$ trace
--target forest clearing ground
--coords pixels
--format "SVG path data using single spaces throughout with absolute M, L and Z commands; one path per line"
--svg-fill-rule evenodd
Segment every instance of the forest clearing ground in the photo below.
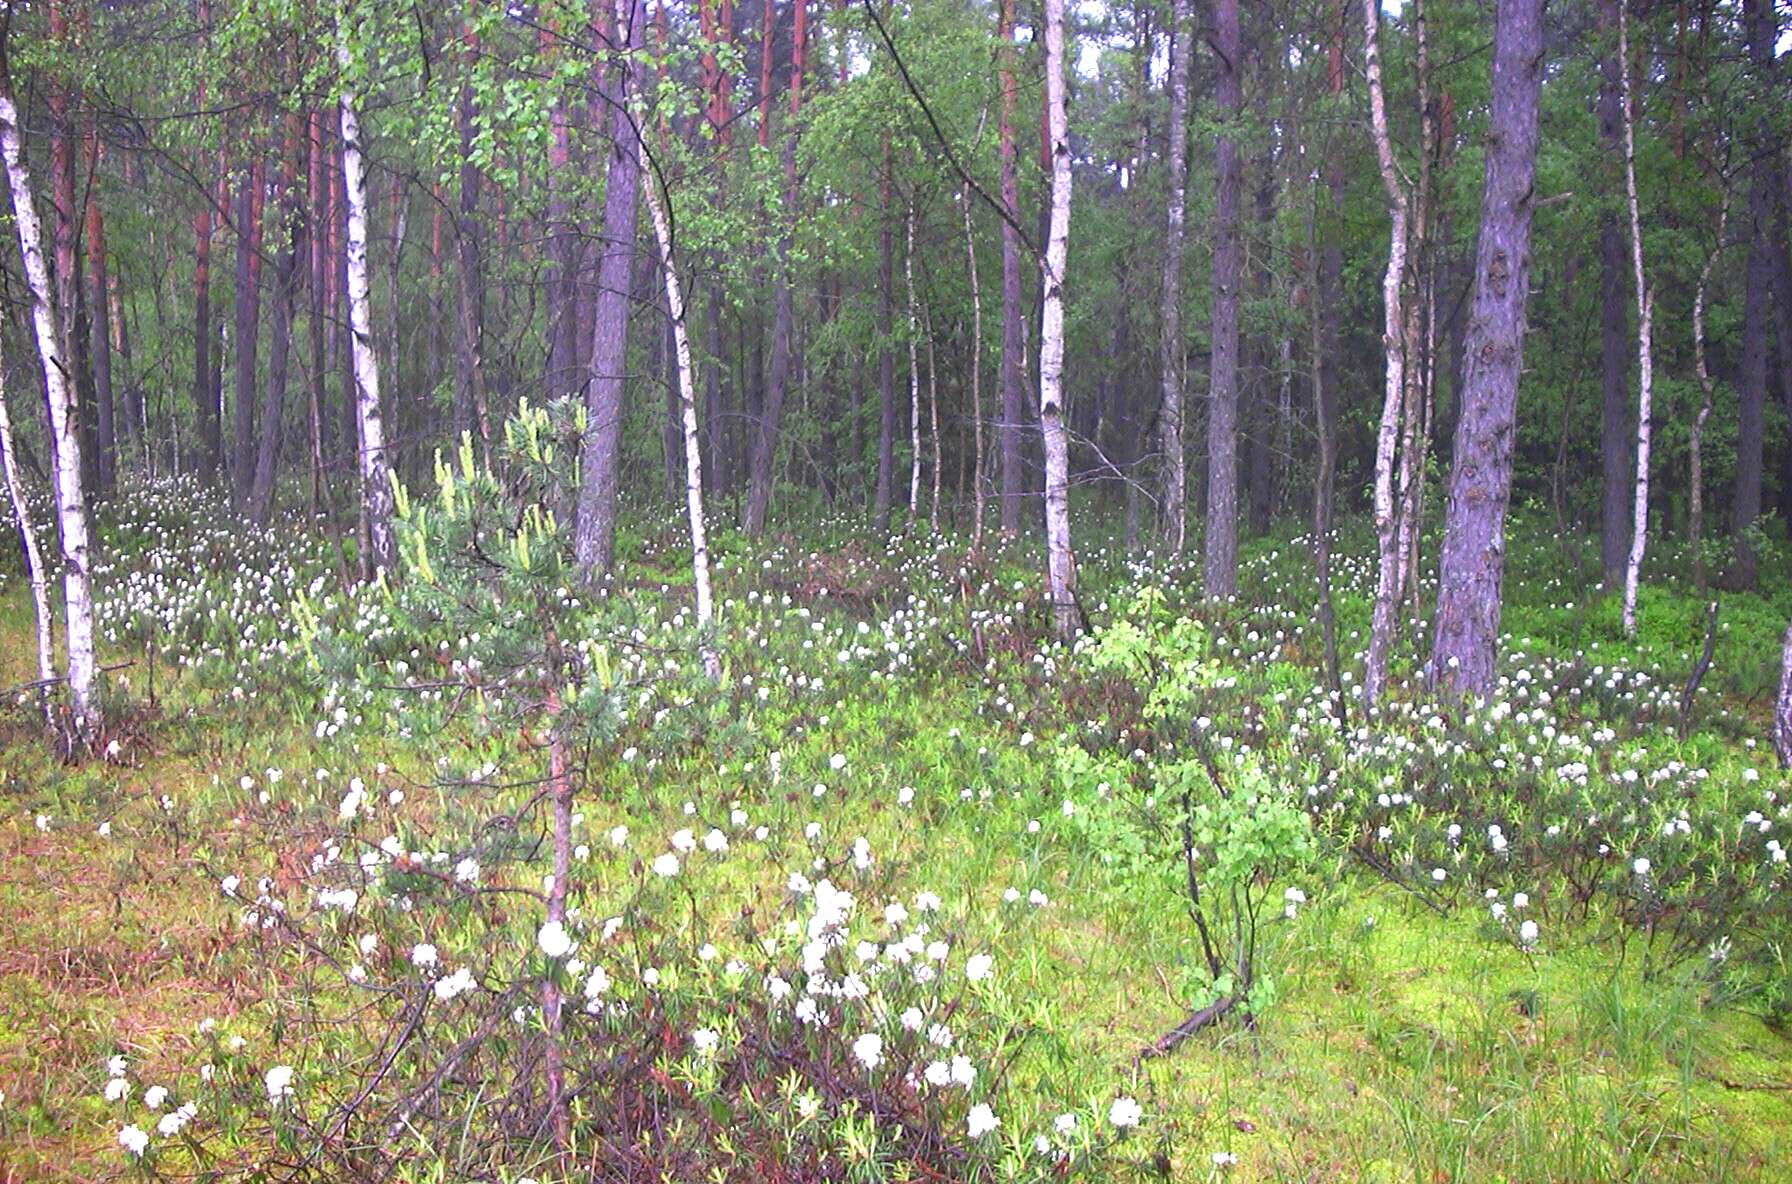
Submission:
M 1234 1180 L 1772 1179 L 1778 1147 L 1792 1137 L 1791 1042 L 1749 1015 L 1703 1004 L 1696 983 L 1612 976 L 1608 946 L 1566 942 L 1537 960 L 1487 940 L 1471 910 L 1441 918 L 1349 865 L 1336 865 L 1284 957 L 1280 1005 L 1256 1032 L 1228 1022 L 1142 1068 L 1134 1082 L 1178 1180 L 1210 1179 L 1209 1151 L 1237 1154 Z M 204 718 L 171 711 L 144 766 L 61 767 L 23 733 L 0 749 L 4 819 L 0 821 L 0 1089 L 0 1180 L 115 1178 L 125 1174 L 101 1092 L 107 1055 L 125 1050 L 148 1078 L 190 1067 L 198 1019 L 254 1011 L 280 980 L 241 937 L 235 909 L 212 890 L 217 866 L 277 874 L 275 819 L 232 802 L 236 773 L 272 760 L 299 772 L 312 760 L 301 724 L 258 716 L 214 736 Z M 1016 991 L 1050 1009 L 1044 1042 L 1016 1072 L 1038 1082 L 1117 1071 L 1184 1014 L 1192 931 L 1178 903 L 1137 897 L 1096 862 L 1025 838 L 1029 813 L 1051 808 L 1052 790 L 1008 728 L 979 719 L 949 682 L 870 686 L 859 704 L 808 724 L 786 759 L 824 765 L 832 751 L 850 758 L 854 785 L 921 785 L 932 803 L 918 819 L 895 811 L 878 794 L 842 789 L 821 807 L 903 868 L 903 879 L 952 899 L 993 901 L 1008 884 L 1043 889 L 1049 907 L 982 905 L 999 935 L 994 951 Z M 809 809 L 803 787 L 753 791 L 695 762 L 655 777 L 625 772 L 584 801 L 594 831 L 621 821 L 645 834 L 678 825 L 682 801 L 745 798 L 751 809 Z M 766 901 L 764 880 L 728 869 L 726 915 Z M 31 644 L 14 594 L 1 616 L 9 668 Z M 952 805 L 979 768 L 997 791 L 965 809 Z

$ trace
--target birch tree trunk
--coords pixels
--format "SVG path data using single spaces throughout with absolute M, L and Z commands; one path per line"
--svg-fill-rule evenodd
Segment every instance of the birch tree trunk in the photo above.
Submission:
M 1512 483 L 1517 402 L 1525 336 L 1539 106 L 1544 60 L 1541 0 L 1500 0 L 1495 16 L 1489 137 L 1486 149 L 1473 300 L 1464 348 L 1465 364 L 1439 571 L 1432 671 L 1434 681 L 1459 692 L 1485 696 L 1493 687 L 1500 621 L 1506 518 Z
M 15 452 L 13 433 L 6 402 L 3 380 L 4 364 L 0 359 L 0 464 L 19 531 L 26 573 L 32 596 L 35 620 L 39 679 L 44 685 L 38 695 L 47 708 L 48 695 L 55 678 L 51 609 L 47 591 L 46 574 L 35 528 L 31 520 Z
M 1372 132 L 1390 216 L 1390 248 L 1382 286 L 1384 306 L 1383 341 L 1386 355 L 1383 404 L 1377 432 L 1372 506 L 1378 553 L 1378 574 L 1363 686 L 1364 708 L 1372 711 L 1381 697 L 1387 677 L 1388 652 L 1395 626 L 1398 566 L 1394 478 L 1397 445 L 1400 433 L 1406 382 L 1405 320 L 1403 304 L 1408 244 L 1409 199 L 1394 158 L 1381 73 L 1379 46 L 1380 0 L 1363 0 L 1365 37 L 1364 64 L 1370 99 Z
M 92 605 L 89 584 L 89 534 L 75 396 L 56 321 L 54 298 L 42 241 L 42 234 L 22 145 L 19 119 L 10 84 L 10 65 L 0 44 L 0 156 L 4 157 L 16 231 L 32 307 L 32 323 L 46 384 L 57 509 L 64 575 L 67 670 L 73 739 L 80 746 L 93 736 L 100 722 L 95 693 L 96 670 Z
M 1067 126 L 1063 36 L 1065 0 L 1044 0 L 1045 96 L 1050 154 L 1050 214 L 1043 273 L 1044 289 L 1040 337 L 1040 412 L 1045 464 L 1045 515 L 1048 587 L 1058 639 L 1068 641 L 1081 629 L 1081 613 L 1076 600 L 1075 566 L 1070 533 L 1068 498 L 1068 444 L 1063 415 L 1062 380 L 1064 345 L 1064 271 L 1067 259 L 1072 176 Z
M 712 678 L 720 677 L 719 657 L 708 639 L 713 613 L 704 516 L 702 464 L 695 404 L 695 383 L 691 353 L 685 326 L 685 306 L 675 262 L 668 218 L 655 180 L 651 176 L 643 189 L 659 249 L 669 317 L 673 332 L 684 441 L 686 506 L 691 540 L 696 622 L 703 639 L 701 657 L 706 673 Z
M 1700 405 L 1689 428 L 1689 476 L 1688 547 L 1690 551 L 1695 585 L 1702 594 L 1708 584 L 1702 537 L 1704 512 L 1703 493 L 1703 434 L 1713 407 L 1714 383 L 1709 370 L 1706 350 L 1705 315 L 1709 284 L 1716 263 L 1723 250 L 1730 196 L 1726 186 L 1723 196 L 1714 244 L 1702 266 L 1693 304 L 1692 325 L 1695 371 L 1701 394 Z
M 1774 715 L 1772 740 L 1775 751 L 1782 768 L 1792 767 L 1792 625 L 1788 625 L 1782 640 L 1781 669 Z
M 627 39 L 622 64 L 605 86 L 610 98 L 612 155 L 606 185 L 593 337 L 585 389 L 587 424 L 581 451 L 581 486 L 575 538 L 575 557 L 583 574 L 609 573 L 614 560 L 621 436 L 627 363 L 626 349 L 636 231 L 640 144 L 630 111 L 636 73 L 632 53 L 640 47 L 644 22 L 644 0 L 621 0 L 628 7 L 623 24 Z
M 1180 317 L 1186 200 L 1189 84 L 1195 37 L 1192 0 L 1173 0 L 1169 66 L 1168 189 L 1165 248 L 1160 291 L 1160 443 L 1163 453 L 1163 516 L 1164 540 L 1171 559 L 1181 558 L 1186 539 L 1186 467 L 1183 434 L 1183 365 L 1184 347 Z
M 1636 467 L 1632 536 L 1626 564 L 1622 621 L 1625 637 L 1634 637 L 1636 629 L 1636 601 L 1640 569 L 1646 548 L 1651 434 L 1652 368 L 1652 316 L 1653 294 L 1646 285 L 1635 166 L 1635 144 L 1633 102 L 1628 46 L 1628 0 L 1619 0 L 1619 45 L 1624 147 L 1624 166 L 1630 230 L 1633 275 L 1638 311 L 1638 354 L 1639 395 L 1636 428 Z
M 373 578 L 381 569 L 395 573 L 396 550 L 392 522 L 394 495 L 392 474 L 383 439 L 378 370 L 373 345 L 367 266 L 366 190 L 355 96 L 348 77 L 354 65 L 344 30 L 340 30 L 337 50 L 338 62 L 344 76 L 339 101 L 346 210 L 345 263 L 349 318 L 349 347 L 352 352 L 362 509 L 367 522 L 368 553 L 362 557 L 363 576 Z

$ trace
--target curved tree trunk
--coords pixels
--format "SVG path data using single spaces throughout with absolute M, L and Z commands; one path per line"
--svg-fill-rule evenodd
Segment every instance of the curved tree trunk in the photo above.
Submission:
M 707 674 L 713 678 L 720 676 L 719 657 L 707 639 L 713 613 L 704 516 L 702 463 L 695 406 L 695 387 L 692 358 L 685 326 L 685 306 L 674 258 L 670 227 L 655 180 L 651 176 L 643 188 L 660 253 L 669 319 L 674 337 L 684 441 L 686 506 L 691 539 L 696 624 L 702 636 L 701 658 Z

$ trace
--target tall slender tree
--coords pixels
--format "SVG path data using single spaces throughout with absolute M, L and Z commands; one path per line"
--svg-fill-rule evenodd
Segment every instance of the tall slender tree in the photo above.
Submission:
M 265 179 L 265 158 L 257 151 L 253 162 L 242 170 L 235 206 L 236 252 L 234 306 L 234 388 L 233 429 L 230 467 L 232 500 L 239 508 L 246 505 L 253 483 L 255 458 L 254 435 L 260 307 L 260 287 Z
M 1186 465 L 1183 435 L 1185 346 L 1181 324 L 1182 282 L 1186 198 L 1189 88 L 1195 45 L 1195 30 L 1192 0 L 1173 0 L 1168 63 L 1169 111 L 1167 166 L 1166 234 L 1160 293 L 1160 444 L 1163 454 L 1162 510 L 1165 545 L 1172 559 L 1181 557 L 1186 541 Z
M 1636 418 L 1636 449 L 1631 541 L 1625 568 L 1622 620 L 1625 637 L 1634 636 L 1637 624 L 1636 608 L 1641 566 L 1647 542 L 1651 446 L 1652 442 L 1653 349 L 1652 334 L 1654 293 L 1648 283 L 1645 271 L 1639 197 L 1636 174 L 1635 107 L 1629 62 L 1628 0 L 1619 0 L 1618 16 L 1621 81 L 1624 170 L 1629 221 L 1633 285 L 1637 307 L 1638 400 Z
M 1067 262 L 1072 176 L 1067 120 L 1064 51 L 1064 0 L 1044 0 L 1045 95 L 1050 161 L 1050 218 L 1043 263 L 1044 286 L 1040 336 L 1040 417 L 1045 459 L 1045 521 L 1048 595 L 1052 606 L 1054 630 L 1060 640 L 1068 640 L 1081 629 L 1082 615 L 1076 596 L 1076 575 L 1069 520 L 1069 462 L 1063 395 L 1065 268 Z
M 1775 247 L 1774 243 L 1773 192 L 1778 156 L 1769 118 L 1761 116 L 1750 138 L 1751 162 L 1746 221 L 1748 248 L 1745 277 L 1741 349 L 1737 375 L 1739 406 L 1736 461 L 1731 526 L 1734 554 L 1729 580 L 1742 588 L 1754 585 L 1758 560 L 1749 535 L 1762 509 L 1763 443 L 1768 386 L 1768 362 Z M 1744 0 L 1743 14 L 1749 62 L 1764 103 L 1774 93 L 1775 45 L 1778 33 L 1772 0 Z M 1781 359 L 1781 368 L 1792 368 L 1792 359 Z
M 66 680 L 70 695 L 72 743 L 83 747 L 100 725 L 89 561 L 89 531 L 75 390 L 62 349 L 64 339 L 57 322 L 57 310 L 21 134 L 19 114 L 13 98 L 9 39 L 12 10 L 0 17 L 0 155 L 4 160 L 16 234 L 31 302 L 31 320 L 44 377 L 54 472 L 53 476 L 64 583 Z
M 807 0 L 792 0 L 791 55 L 786 126 L 782 149 L 784 186 L 779 235 L 773 261 L 773 339 L 766 394 L 749 453 L 748 491 L 743 516 L 743 528 L 750 537 L 763 532 L 771 498 L 776 451 L 792 369 L 794 326 L 792 253 L 799 195 L 796 155 L 804 79 L 807 33 Z M 768 62 L 773 54 L 769 41 L 761 50 Z M 772 0 L 765 0 L 769 12 Z
M 1244 172 L 1236 138 L 1242 111 L 1240 43 L 1237 0 L 1217 0 L 1215 8 L 1216 98 L 1222 124 L 1215 143 L 1216 190 L 1213 226 L 1212 313 L 1210 347 L 1206 532 L 1203 547 L 1204 590 L 1209 598 L 1227 598 L 1236 590 L 1238 489 L 1237 470 L 1238 430 L 1239 292 L 1243 263 L 1238 221 Z
M 1629 313 L 1626 306 L 1629 271 L 1620 216 L 1623 182 L 1621 64 L 1617 52 L 1618 0 L 1599 0 L 1599 26 L 1606 47 L 1601 57 L 1597 113 L 1600 143 L 1609 161 L 1610 192 L 1617 196 L 1600 211 L 1599 240 L 1601 279 L 1601 455 L 1602 461 L 1601 562 L 1606 587 L 1621 586 L 1625 556 L 1631 533 L 1631 446 L 1633 431 L 1629 373 L 1632 356 L 1629 340 Z
M 1015 131 L 1018 85 L 1014 62 L 1014 0 L 999 0 L 997 38 L 999 88 L 998 125 L 999 197 L 1004 212 L 1001 229 L 1001 285 L 1002 325 L 1000 371 L 1000 418 L 998 438 L 1001 471 L 999 522 L 1002 533 L 1012 536 L 1020 527 L 1025 486 L 1022 433 L 1024 417 L 1023 340 L 1021 300 L 1021 242 L 1018 227 L 1019 210 Z
M 367 239 L 367 198 L 355 85 L 358 74 L 348 28 L 338 28 L 337 61 L 341 71 L 339 109 L 346 217 L 344 256 L 347 292 L 349 347 L 354 379 L 354 404 L 361 485 L 361 508 L 365 517 L 368 551 L 362 557 L 363 574 L 369 578 L 379 571 L 396 572 L 396 545 L 392 522 L 395 494 L 392 469 L 386 450 L 381 415 L 380 388 L 369 302 Z

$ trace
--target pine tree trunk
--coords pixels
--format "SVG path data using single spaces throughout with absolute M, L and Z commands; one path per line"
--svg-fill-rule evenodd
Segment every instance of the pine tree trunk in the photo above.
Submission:
M 1215 10 L 1217 63 L 1216 102 L 1223 128 L 1216 138 L 1216 193 L 1213 226 L 1213 303 L 1212 307 L 1206 524 L 1203 552 L 1204 592 L 1209 599 L 1223 599 L 1235 593 L 1237 558 L 1237 444 L 1239 319 L 1238 303 L 1242 269 L 1242 254 L 1238 225 L 1243 169 L 1234 137 L 1242 109 L 1240 46 L 1237 0 L 1218 0 Z
M 210 268 L 212 229 L 212 211 L 209 195 L 201 199 L 201 207 L 194 219 L 195 252 L 193 277 L 194 325 L 194 378 L 193 393 L 197 433 L 201 447 L 200 470 L 208 479 L 216 476 L 215 441 L 218 434 L 217 409 L 212 397 L 212 364 L 211 351 L 215 330 L 211 323 Z
M 1633 430 L 1629 390 L 1629 314 L 1626 308 L 1627 268 L 1622 230 L 1616 216 L 1608 212 L 1600 217 L 1602 403 L 1601 438 L 1602 480 L 1601 561 L 1606 588 L 1621 585 L 1625 555 L 1631 532 L 1630 452 Z M 1622 154 L 1620 64 L 1614 50 L 1600 60 L 1601 82 L 1598 103 L 1599 141 L 1616 164 L 1614 171 L 1621 186 Z M 1617 0 L 1600 0 L 1599 18 L 1602 35 L 1616 39 Z
M 242 176 L 235 206 L 237 241 L 235 272 L 235 345 L 233 434 L 230 466 L 232 502 L 240 508 L 246 504 L 253 481 L 253 454 L 260 302 L 259 288 L 265 163 L 259 156 Z
M 971 475 L 973 512 L 971 547 L 973 553 L 980 551 L 985 517 L 983 405 L 981 383 L 982 331 L 982 306 L 968 185 L 961 187 L 960 199 L 964 222 L 969 289 L 972 307 L 970 374 L 972 451 Z
M 93 609 L 89 585 L 89 533 L 75 395 L 61 350 L 62 344 L 40 226 L 22 145 L 19 119 L 10 84 L 10 65 L 0 44 L 0 154 L 4 159 L 21 256 L 32 305 L 32 322 L 45 380 L 53 455 L 54 482 L 64 576 L 67 682 L 70 693 L 72 734 L 76 745 L 85 745 L 101 723 L 95 695 L 96 672 Z
M 1522 368 L 1531 250 L 1531 227 L 1543 64 L 1542 0 L 1499 0 L 1495 15 L 1490 124 L 1486 151 L 1473 302 L 1465 343 L 1466 360 L 1441 549 L 1432 664 L 1432 678 L 1456 691 L 1485 697 L 1493 689 L 1499 632 L 1506 518 L 1512 484 L 1518 386 Z
M 86 220 L 88 287 L 86 303 L 91 315 L 92 333 L 90 347 L 96 403 L 96 455 L 97 495 L 111 494 L 116 485 L 117 463 L 117 423 L 112 367 L 112 305 L 114 290 L 109 277 L 103 214 L 98 192 L 97 175 L 101 155 L 97 134 L 90 131 L 93 141 L 90 159 L 96 178 L 87 199 Z
M 1182 267 L 1185 233 L 1189 84 L 1195 45 L 1193 0 L 1173 0 L 1169 67 L 1168 188 L 1166 230 L 1160 292 L 1160 322 L 1159 371 L 1161 390 L 1159 421 L 1163 466 L 1162 508 L 1165 546 L 1172 560 L 1181 558 L 1186 542 L 1186 468 L 1183 432 L 1184 412 L 1183 343 L 1181 321 Z
M 309 509 L 313 516 L 319 513 L 323 498 L 323 417 L 326 404 L 327 340 L 326 316 L 331 268 L 329 256 L 329 170 L 326 165 L 325 128 L 322 110 L 312 110 L 308 116 L 308 171 L 309 207 L 307 236 L 309 248 L 308 305 L 310 356 L 307 416 L 310 484 Z
M 366 190 L 354 90 L 345 78 L 339 100 L 346 220 L 344 261 L 347 285 L 349 343 L 352 359 L 362 507 L 367 526 L 368 551 L 362 558 L 363 576 L 372 579 L 381 569 L 396 576 L 396 547 L 392 521 L 395 493 L 382 430 L 379 377 L 373 345 L 367 264 Z M 338 43 L 338 62 L 345 75 L 351 73 L 352 61 L 346 40 Z
M 266 525 L 271 517 L 284 424 L 298 268 L 298 238 L 302 217 L 297 165 L 301 145 L 296 117 L 292 133 L 288 136 L 280 178 L 275 231 L 276 241 L 275 280 L 270 330 L 269 378 L 261 418 L 261 425 L 249 503 L 249 517 L 258 525 Z
M 584 575 L 610 572 L 614 559 L 621 435 L 627 367 L 626 348 L 636 230 L 641 148 L 629 111 L 635 85 L 633 53 L 624 56 L 616 77 L 605 85 L 612 87 L 611 156 L 606 187 L 592 348 L 585 392 L 587 423 L 581 453 L 581 489 L 575 541 L 575 557 Z M 626 7 L 627 48 L 631 51 L 641 44 L 645 0 L 620 0 Z
M 1002 337 L 1000 380 L 1001 420 L 998 433 L 1001 470 L 999 522 L 1002 534 L 1011 537 L 1019 531 L 1026 484 L 1021 436 L 1025 414 L 1024 399 L 1020 240 L 1016 224 L 1019 212 L 1014 119 L 1019 95 L 1013 60 L 1014 0 L 999 0 L 998 49 L 1000 93 L 998 135 L 1000 200 L 1005 214 L 1001 227 Z
M 477 218 L 479 175 L 473 158 L 474 116 L 472 88 L 470 82 L 462 84 L 457 113 L 461 156 L 455 229 L 457 250 L 455 374 L 452 409 L 455 438 L 477 431 L 485 455 L 489 456 L 489 431 L 478 412 L 484 401 L 482 282 L 480 270 Z
M 753 437 L 749 459 L 748 490 L 743 516 L 743 529 L 750 538 L 763 533 L 771 499 L 774 465 L 786 393 L 791 378 L 794 330 L 792 252 L 799 189 L 796 166 L 797 122 L 801 109 L 807 26 L 807 0 L 794 0 L 792 31 L 792 62 L 789 89 L 789 123 L 783 142 L 784 195 L 781 231 L 774 260 L 773 302 L 774 310 L 772 350 L 766 395 Z M 761 51 L 769 62 L 772 50 L 769 37 Z M 773 8 L 767 0 L 768 28 Z
M 1739 404 L 1736 467 L 1732 505 L 1733 560 L 1728 581 L 1740 588 L 1753 587 L 1758 561 L 1748 535 L 1761 513 L 1764 423 L 1768 389 L 1769 307 L 1773 293 L 1773 238 L 1772 189 L 1778 153 L 1765 120 L 1753 135 L 1748 214 L 1749 246 L 1746 267 L 1741 349 L 1737 378 Z M 1772 85 L 1776 28 L 1772 0 L 1744 0 L 1744 15 L 1751 66 L 1764 89 Z M 1792 364 L 1781 358 L 1782 367 Z
M 1070 531 L 1068 497 L 1068 445 L 1063 416 L 1064 286 L 1067 256 L 1072 176 L 1067 124 L 1063 30 L 1065 0 L 1044 0 L 1045 98 L 1050 150 L 1050 216 L 1043 270 L 1044 286 L 1040 339 L 1040 415 L 1045 461 L 1045 515 L 1048 595 L 1052 605 L 1055 634 L 1066 642 L 1081 630 L 1082 616 L 1076 597 L 1076 576 Z
M 879 231 L 878 250 L 879 283 L 876 330 L 879 343 L 879 431 L 876 476 L 873 498 L 874 528 L 879 533 L 887 533 L 890 528 L 894 458 L 893 452 L 896 416 L 894 398 L 894 358 L 892 338 L 893 245 L 889 222 L 890 211 L 889 140 L 885 136 L 883 169 L 880 178 L 880 214 L 882 224 Z
M 915 210 L 912 198 L 907 211 L 904 261 L 907 316 L 907 333 L 910 406 L 909 418 L 911 458 L 908 508 L 911 527 L 918 521 L 922 465 L 920 399 L 920 376 L 917 353 L 918 323 L 913 274 L 915 227 Z

